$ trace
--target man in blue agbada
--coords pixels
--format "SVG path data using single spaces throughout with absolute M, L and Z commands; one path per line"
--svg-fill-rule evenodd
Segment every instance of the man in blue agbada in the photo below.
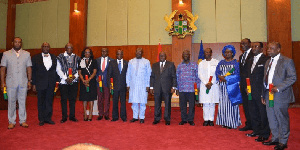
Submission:
M 241 125 L 241 123 L 238 104 L 242 102 L 241 93 L 240 94 L 239 83 L 239 63 L 234 59 L 233 58 L 236 53 L 235 49 L 233 45 L 227 45 L 223 48 L 222 52 L 225 59 L 220 61 L 216 69 L 216 77 L 219 85 L 220 91 L 219 105 L 217 119 L 216 124 L 229 129 L 234 128 L 236 128 Z
M 143 53 L 143 49 L 141 48 L 137 48 L 136 53 L 136 58 L 134 58 L 129 61 L 128 68 L 126 76 L 126 80 L 127 88 L 129 92 L 129 103 L 132 103 L 133 117 L 133 119 L 129 121 L 131 122 L 135 122 L 139 120 L 140 118 L 140 123 L 144 123 L 145 113 L 147 101 L 148 93 L 150 85 L 150 80 L 151 70 L 150 61 L 142 57 Z

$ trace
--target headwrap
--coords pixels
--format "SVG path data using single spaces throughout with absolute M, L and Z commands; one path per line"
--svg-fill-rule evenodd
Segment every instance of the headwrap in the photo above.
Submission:
M 224 47 L 222 51 L 222 54 L 225 55 L 225 51 L 228 50 L 232 51 L 233 55 L 232 57 L 234 57 L 236 53 L 235 47 L 232 45 L 228 45 L 224 46 Z

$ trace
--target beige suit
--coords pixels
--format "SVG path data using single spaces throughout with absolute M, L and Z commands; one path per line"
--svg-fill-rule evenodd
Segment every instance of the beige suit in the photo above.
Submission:
M 23 50 L 19 50 L 19 57 L 17 57 L 17 55 L 14 49 L 2 53 L 4 54 L 3 55 L 1 62 L 1 66 L 7 67 L 6 82 L 8 98 L 8 115 L 9 123 L 15 124 L 16 122 L 16 100 L 18 100 L 19 106 L 19 119 L 20 124 L 24 122 L 26 122 L 26 108 L 27 86 L 28 81 L 27 74 L 26 68 L 32 66 L 32 64 L 30 54 L 29 52 Z

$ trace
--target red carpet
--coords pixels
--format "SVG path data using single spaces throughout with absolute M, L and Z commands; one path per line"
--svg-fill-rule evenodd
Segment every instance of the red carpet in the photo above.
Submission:
M 7 111 L 3 110 L 0 111 L 0 149 L 61 149 L 65 147 L 79 143 L 91 143 L 105 147 L 113 150 L 116 149 L 219 149 L 235 149 L 239 150 L 244 149 L 262 149 L 271 150 L 274 146 L 265 146 L 260 143 L 254 141 L 255 138 L 246 137 L 245 134 L 250 132 L 241 132 L 235 129 L 227 130 L 219 126 L 209 127 L 203 127 L 202 111 L 202 107 L 196 107 L 195 121 L 196 126 L 185 125 L 179 127 L 180 117 L 180 113 L 179 108 L 172 108 L 172 118 L 170 126 L 165 126 L 163 121 L 157 125 L 151 125 L 154 117 L 153 107 L 147 107 L 146 114 L 145 124 L 124 122 L 120 121 L 114 122 L 102 120 L 97 122 L 95 115 L 92 122 L 84 122 L 83 117 L 82 102 L 77 101 L 76 106 L 76 117 L 80 121 L 76 123 L 69 121 L 63 124 L 59 123 L 61 118 L 60 99 L 54 99 L 54 108 L 53 119 L 57 124 L 51 125 L 46 124 L 41 127 L 38 125 L 37 112 L 37 101 L 36 97 L 28 97 L 27 102 L 27 108 L 29 128 L 26 129 L 19 126 L 18 121 L 15 128 L 11 130 L 7 130 Z M 288 143 L 288 149 L 295 150 L 300 148 L 300 116 L 299 114 L 300 108 L 289 108 L 290 113 L 291 129 L 290 139 Z M 128 120 L 132 119 L 132 111 L 129 104 L 127 104 Z M 243 124 L 245 120 L 243 113 L 241 115 Z M 243 112 L 241 107 L 239 108 Z

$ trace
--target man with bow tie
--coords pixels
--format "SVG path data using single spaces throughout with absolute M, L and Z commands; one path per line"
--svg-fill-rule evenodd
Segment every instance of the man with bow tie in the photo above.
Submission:
M 32 59 L 32 78 L 33 92 L 37 92 L 38 102 L 38 113 L 39 125 L 42 126 L 46 123 L 51 124 L 56 124 L 51 120 L 53 110 L 52 108 L 53 104 L 54 90 L 56 82 L 57 77 L 56 68 L 57 61 L 55 55 L 49 53 L 50 49 L 50 44 L 46 42 L 44 42 L 41 47 L 42 51 L 42 53 L 34 55 Z

